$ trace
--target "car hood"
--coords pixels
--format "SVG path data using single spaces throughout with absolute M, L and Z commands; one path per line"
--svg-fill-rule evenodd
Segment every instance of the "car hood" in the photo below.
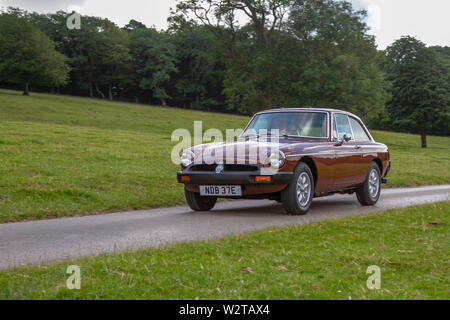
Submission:
M 199 145 L 191 148 L 195 155 L 194 163 L 236 163 L 263 164 L 267 163 L 268 158 L 273 151 L 281 150 L 287 156 L 294 154 L 300 154 L 307 151 L 307 149 L 317 144 L 317 139 L 299 138 L 281 138 L 277 141 L 269 141 L 262 139 L 240 140 L 234 142 L 212 143 Z

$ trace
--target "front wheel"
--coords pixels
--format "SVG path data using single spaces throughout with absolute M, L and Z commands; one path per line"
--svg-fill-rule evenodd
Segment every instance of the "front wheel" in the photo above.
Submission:
M 201 194 L 193 192 L 192 192 L 188 190 L 185 188 L 185 197 L 188 204 L 191 209 L 195 211 L 209 211 L 213 209 L 217 201 L 217 198 L 213 197 L 204 197 L 199 195 Z
M 314 194 L 314 181 L 312 173 L 308 165 L 304 163 L 299 163 L 294 173 L 293 179 L 289 185 L 286 189 L 282 191 L 281 195 L 281 199 L 284 207 L 287 213 L 291 215 L 305 215 L 309 211 L 312 201 Z
M 381 189 L 381 176 L 379 167 L 376 163 L 372 162 L 370 166 L 368 174 L 364 183 L 356 192 L 357 198 L 361 205 L 366 206 L 371 206 L 375 205 L 378 201 L 380 197 Z

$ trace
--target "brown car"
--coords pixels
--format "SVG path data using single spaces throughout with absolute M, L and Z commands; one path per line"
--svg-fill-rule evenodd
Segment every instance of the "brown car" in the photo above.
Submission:
M 381 184 L 387 182 L 385 178 L 390 169 L 390 155 L 386 145 L 375 142 L 368 130 L 357 116 L 344 111 L 329 109 L 279 109 L 261 112 L 255 115 L 237 141 L 225 143 L 215 143 L 196 146 L 183 152 L 181 159 L 182 171 L 178 173 L 178 182 L 185 184 L 185 194 L 188 205 L 195 211 L 210 211 L 214 206 L 218 198 L 224 197 L 254 199 L 269 199 L 282 202 L 287 212 L 293 215 L 307 214 L 314 197 L 320 197 L 338 193 L 351 194 L 355 193 L 361 205 L 368 206 L 376 204 L 380 196 Z

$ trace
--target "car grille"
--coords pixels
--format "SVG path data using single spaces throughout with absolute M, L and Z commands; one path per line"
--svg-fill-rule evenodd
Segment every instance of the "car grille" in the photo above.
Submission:
M 245 172 L 258 171 L 258 166 L 256 165 L 246 165 L 230 164 L 226 164 L 225 163 L 223 172 Z M 194 165 L 189 168 L 190 171 L 214 172 L 215 172 L 216 169 L 218 165 L 216 164 L 211 165 L 203 164 L 201 165 Z

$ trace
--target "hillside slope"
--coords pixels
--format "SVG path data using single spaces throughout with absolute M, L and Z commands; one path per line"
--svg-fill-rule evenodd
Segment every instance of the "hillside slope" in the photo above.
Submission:
M 249 118 L 240 116 L 209 113 L 180 109 L 157 107 L 92 99 L 34 93 L 27 98 L 17 91 L 0 90 L 0 223 L 30 219 L 56 217 L 184 204 L 184 197 L 181 186 L 176 183 L 175 173 L 179 168 L 170 161 L 170 153 L 176 142 L 171 142 L 171 132 L 179 127 L 193 130 L 193 120 L 203 120 L 203 129 L 214 128 L 244 128 Z M 374 131 L 373 135 L 378 141 L 386 143 L 391 149 L 393 170 L 389 178 L 390 186 L 405 186 L 450 183 L 450 138 L 430 137 L 428 150 L 421 150 L 419 136 Z

